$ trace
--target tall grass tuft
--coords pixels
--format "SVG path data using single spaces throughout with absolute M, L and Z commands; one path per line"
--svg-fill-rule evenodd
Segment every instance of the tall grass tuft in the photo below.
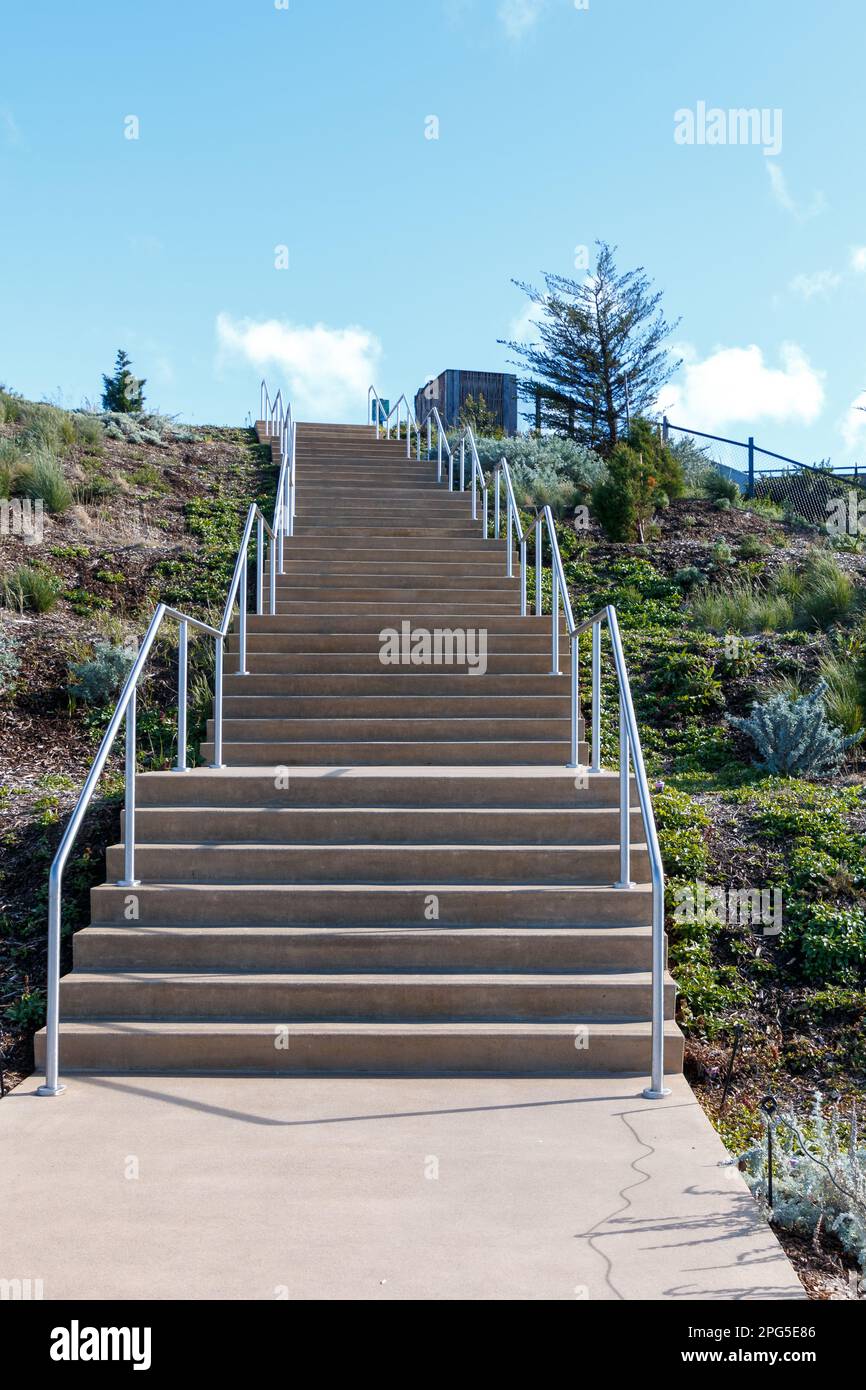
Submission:
M 41 498 L 47 510 L 53 513 L 63 513 L 73 504 L 73 493 L 56 458 L 48 452 L 43 450 L 33 454 L 29 462 L 29 470 L 27 476 L 21 480 L 18 490 L 20 495 L 34 499 Z
M 705 591 L 695 593 L 690 602 L 690 608 L 695 621 L 708 631 L 719 633 L 730 631 L 749 634 L 791 630 L 794 626 L 794 614 L 792 604 L 784 595 L 768 592 L 750 580 L 746 579 L 712 587 Z
M 14 608 L 23 613 L 28 610 L 40 613 L 50 611 L 56 604 L 59 593 L 59 583 L 55 578 L 32 566 L 23 565 L 3 578 L 1 598 L 5 607 Z

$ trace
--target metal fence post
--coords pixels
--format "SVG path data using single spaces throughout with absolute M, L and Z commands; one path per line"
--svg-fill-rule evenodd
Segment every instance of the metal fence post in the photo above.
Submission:
M 754 465 L 755 446 L 753 437 L 749 435 L 748 442 L 748 476 L 747 497 L 752 498 L 755 494 Z
M 178 706 L 177 759 L 174 770 L 183 771 L 187 770 L 187 670 L 188 648 L 188 623 L 182 620 L 179 627 L 178 664 Z

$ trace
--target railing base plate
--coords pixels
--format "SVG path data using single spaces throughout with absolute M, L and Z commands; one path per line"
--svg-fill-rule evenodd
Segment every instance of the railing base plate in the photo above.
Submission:
M 58 1095 L 66 1090 L 66 1086 L 62 1084 L 53 1087 L 43 1084 L 38 1087 L 35 1094 L 39 1096 L 54 1096 Z
M 663 1088 L 660 1090 L 655 1090 L 649 1087 L 642 1091 L 642 1097 L 648 1099 L 654 1100 L 659 1099 L 663 1099 L 671 1094 L 671 1088 Z

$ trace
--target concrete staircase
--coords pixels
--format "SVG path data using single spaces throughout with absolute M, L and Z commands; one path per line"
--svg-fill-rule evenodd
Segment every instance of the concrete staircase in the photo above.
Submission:
M 223 768 L 138 776 L 137 888 L 121 888 L 123 845 L 108 848 L 107 882 L 92 893 L 92 925 L 74 937 L 74 970 L 61 981 L 61 1064 L 64 1071 L 437 1074 L 443 1072 L 566 1075 L 587 1071 L 648 1072 L 650 1055 L 651 890 L 640 813 L 632 806 L 634 887 L 618 890 L 618 779 L 608 772 L 592 775 L 582 790 L 569 768 L 568 645 L 562 643 L 561 675 L 550 676 L 550 619 L 520 618 L 518 580 L 505 578 L 505 542 L 482 539 L 466 497 L 436 485 L 434 466 L 405 458 L 405 442 L 376 440 L 372 428 L 299 425 L 297 523 L 277 585 L 277 614 L 249 618 L 248 675 L 237 675 L 237 643 L 227 644 Z M 483 629 L 487 635 L 487 673 L 472 675 L 466 665 L 382 665 L 380 633 L 408 621 L 413 628 Z M 667 980 L 666 1070 L 681 1068 L 683 1042 L 673 1020 L 674 986 Z

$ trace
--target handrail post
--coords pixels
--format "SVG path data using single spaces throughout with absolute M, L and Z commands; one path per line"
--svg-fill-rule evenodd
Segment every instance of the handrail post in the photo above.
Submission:
M 275 554 L 276 542 L 276 537 L 271 534 L 269 549 L 269 611 L 271 616 L 274 616 L 276 612 L 276 558 Z
M 540 617 L 543 612 L 543 528 L 541 515 L 536 519 L 535 534 L 536 591 L 535 608 L 536 616 Z
M 630 793 L 629 770 L 629 741 L 623 692 L 621 688 L 619 702 L 619 757 L 620 763 L 619 776 L 620 814 L 620 879 L 614 886 L 620 889 L 627 889 L 633 886 L 630 876 Z
M 128 887 L 137 886 L 139 881 L 135 876 L 135 817 L 136 733 L 137 690 L 133 687 L 125 716 L 126 723 L 125 734 L 125 797 L 124 820 L 124 877 L 119 886 Z
M 500 533 L 500 479 L 501 471 L 498 464 L 494 471 L 494 539 L 499 539 Z
M 506 534 L 507 548 L 506 571 L 507 577 L 513 577 L 513 549 L 512 545 L 513 511 L 511 499 L 510 489 L 506 496 Z
M 485 486 L 483 489 L 483 536 L 486 541 L 488 538 L 488 493 L 489 489 Z
M 217 769 L 223 766 L 223 638 L 220 637 L 215 640 L 215 675 L 213 760 L 211 767 Z
M 472 495 L 472 520 L 477 522 L 477 497 L 478 485 L 474 462 L 473 460 L 471 485 Z
M 464 490 L 465 466 L 465 434 L 461 436 L 460 445 L 460 485 L 459 490 L 461 494 Z
M 47 991 L 45 1081 L 37 1089 L 36 1094 L 42 1096 L 54 1096 L 62 1093 L 66 1088 L 59 1080 L 59 999 L 61 932 L 61 898 L 62 872 L 55 863 L 52 867 L 49 877 L 48 942 L 47 959 Z
M 551 641 L 552 662 L 550 675 L 560 675 L 559 662 L 559 607 L 560 591 L 558 570 L 554 560 L 552 567 L 552 595 L 551 612 L 552 618 Z
M 426 423 L 427 431 L 427 458 L 429 462 L 432 451 L 432 414 L 428 414 Z M 440 451 L 440 465 L 441 463 L 441 449 Z
M 520 542 L 520 612 L 522 617 L 527 617 L 527 539 L 525 535 Z
M 237 675 L 249 675 L 246 664 L 247 642 L 248 573 L 248 545 L 244 555 L 244 563 L 241 573 L 238 591 L 238 601 L 239 611 L 238 632 L 239 654 Z
M 579 766 L 579 636 L 575 633 L 571 638 L 571 679 L 570 683 L 571 701 L 571 759 L 568 765 L 572 769 Z
M 442 480 L 442 465 L 443 461 L 442 450 L 442 438 L 441 429 L 437 429 L 437 455 L 438 459 L 437 466 L 437 483 L 441 484 Z
M 601 623 L 597 622 L 593 624 L 592 637 L 592 697 L 591 772 L 599 772 L 601 768 L 601 641 Z
M 285 473 L 279 484 L 279 493 L 277 509 L 277 524 L 276 528 L 277 542 L 277 557 L 278 573 L 282 575 L 284 571 L 284 541 L 285 519 Z
M 264 518 L 260 513 L 257 518 L 256 572 L 256 615 L 262 615 L 263 611 L 264 548 Z
M 188 623 L 182 620 L 179 625 L 178 664 L 178 710 L 177 733 L 177 758 L 174 771 L 187 771 L 187 694 L 188 672 Z

